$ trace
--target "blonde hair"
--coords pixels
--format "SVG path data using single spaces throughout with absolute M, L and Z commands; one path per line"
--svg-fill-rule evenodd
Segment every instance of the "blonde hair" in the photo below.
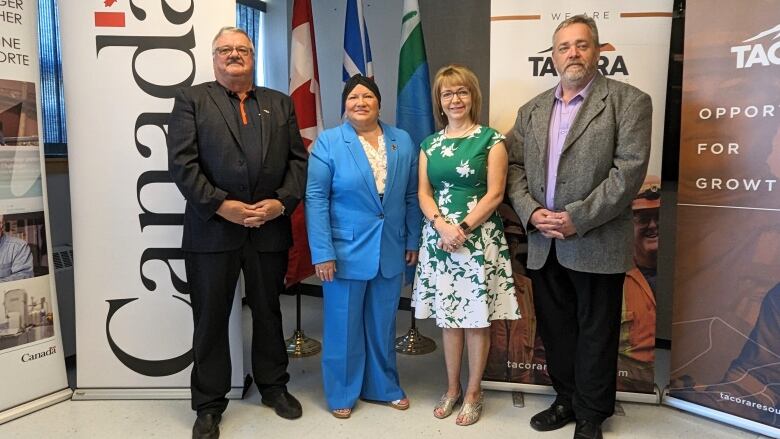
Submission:
M 443 107 L 441 101 L 441 90 L 444 86 L 463 85 L 469 92 L 471 96 L 471 107 L 469 115 L 473 123 L 478 124 L 480 118 L 482 99 L 478 80 L 475 74 L 468 68 L 464 66 L 456 64 L 450 64 L 439 69 L 434 78 L 432 90 L 432 99 L 435 116 L 437 122 L 440 127 L 444 127 L 448 124 L 448 120 L 443 111 Z

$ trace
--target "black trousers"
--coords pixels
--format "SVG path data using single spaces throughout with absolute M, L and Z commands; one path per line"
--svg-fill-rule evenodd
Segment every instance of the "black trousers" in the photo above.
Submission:
M 532 281 L 538 329 L 545 347 L 547 369 L 557 394 L 556 403 L 572 407 L 578 420 L 587 420 L 599 423 L 614 413 L 616 390 L 617 360 L 622 308 L 622 290 L 625 274 L 603 274 L 580 272 L 566 268 L 558 263 L 554 244 L 543 267 L 538 270 L 527 270 Z
M 283 291 L 288 258 L 288 252 L 257 252 L 248 242 L 241 248 L 233 251 L 213 253 L 199 253 L 185 252 L 185 266 L 191 295 L 194 323 L 193 347 L 194 363 L 191 376 L 192 408 L 200 414 L 205 413 L 221 414 L 227 406 L 226 395 L 231 389 L 231 367 L 228 324 L 239 273 L 244 272 L 246 298 L 252 314 L 252 336 L 251 351 L 253 376 L 259 390 L 265 396 L 286 390 L 286 383 L 290 380 L 287 371 L 288 360 L 283 335 L 279 296 Z

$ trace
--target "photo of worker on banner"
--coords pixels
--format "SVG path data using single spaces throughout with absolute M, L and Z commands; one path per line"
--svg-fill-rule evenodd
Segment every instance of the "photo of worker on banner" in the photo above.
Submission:
M 654 393 L 655 383 L 656 290 L 659 218 L 660 214 L 660 177 L 648 175 L 632 205 L 634 232 L 634 257 L 635 267 L 627 273 L 623 287 L 623 307 L 618 358 L 617 390 L 627 392 Z M 491 326 L 491 346 L 483 380 L 538 385 L 551 385 L 544 354 L 544 346 L 536 328 L 537 320 L 534 305 L 532 283 L 525 273 L 527 250 L 526 236 L 520 220 L 508 205 L 503 204 L 498 208 L 503 221 L 511 256 L 516 296 L 523 319 L 512 321 L 494 321 Z

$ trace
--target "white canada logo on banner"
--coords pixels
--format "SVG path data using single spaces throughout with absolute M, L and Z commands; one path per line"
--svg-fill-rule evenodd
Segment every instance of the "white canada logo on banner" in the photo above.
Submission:
M 771 40 L 765 44 L 770 44 L 774 40 L 778 40 L 768 46 L 761 43 L 750 44 L 731 47 L 731 53 L 736 54 L 736 69 L 749 68 L 758 65 L 763 66 L 780 65 L 780 33 L 780 23 L 771 29 L 762 32 L 741 42 L 746 43 L 751 43 L 758 40 L 765 39 Z

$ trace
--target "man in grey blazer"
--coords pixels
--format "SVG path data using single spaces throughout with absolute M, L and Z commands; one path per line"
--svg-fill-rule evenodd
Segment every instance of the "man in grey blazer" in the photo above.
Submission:
M 521 108 L 507 142 L 510 152 L 507 192 L 513 206 L 528 231 L 528 272 L 532 280 L 539 330 L 546 349 L 547 367 L 558 396 L 552 406 L 531 418 L 531 426 L 540 431 L 554 430 L 576 420 L 575 438 L 602 438 L 601 424 L 614 410 L 623 282 L 625 274 L 632 266 L 633 233 L 631 203 L 645 176 L 650 148 L 652 107 L 650 97 L 633 86 L 605 78 L 597 72 L 600 45 L 595 21 L 579 14 L 562 22 L 553 35 L 552 59 L 561 80 L 557 86 L 537 96 Z

